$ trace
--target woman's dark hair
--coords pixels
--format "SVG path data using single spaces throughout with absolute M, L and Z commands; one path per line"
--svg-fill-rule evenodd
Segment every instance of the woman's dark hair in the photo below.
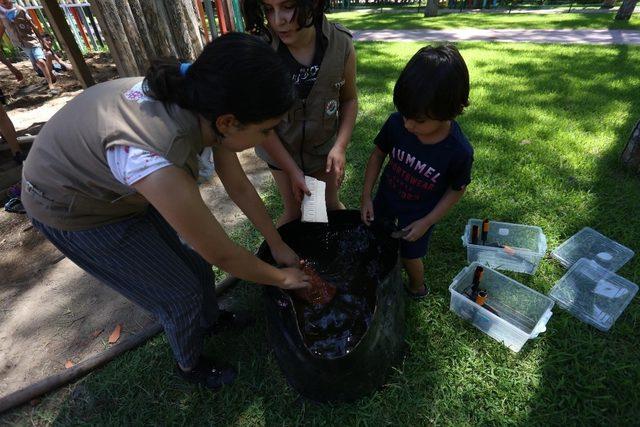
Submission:
M 294 90 L 288 69 L 281 59 L 269 45 L 255 36 L 241 33 L 229 33 L 218 38 L 206 45 L 202 52 L 183 76 L 180 72 L 180 62 L 176 59 L 155 60 L 148 70 L 143 83 L 143 89 L 145 94 L 165 103 L 172 103 L 199 114 L 215 123 L 216 118 L 224 114 L 233 114 L 240 123 L 245 124 L 258 123 L 281 115 L 288 111 L 294 101 Z
M 435 47 L 427 46 L 420 49 L 409 61 L 400 75 L 395 85 L 393 100 L 397 109 L 404 117 L 412 119 L 423 118 L 428 118 L 436 120 L 451 120 L 460 115 L 469 104 L 469 73 L 464 60 L 455 46 L 451 45 L 444 45 Z
M 265 37 L 271 42 L 272 34 L 268 29 L 262 0 L 245 0 L 242 7 L 245 26 L 249 33 L 263 37 Z M 329 4 L 324 0 L 293 0 L 296 4 L 293 18 L 301 28 L 306 28 L 319 25 L 322 22 L 323 14 Z

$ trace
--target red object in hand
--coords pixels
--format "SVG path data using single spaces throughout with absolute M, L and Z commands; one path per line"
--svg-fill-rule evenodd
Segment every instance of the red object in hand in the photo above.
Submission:
M 294 290 L 295 295 L 308 303 L 316 305 L 323 305 L 329 303 L 335 295 L 336 291 L 336 287 L 330 284 L 321 278 L 314 268 L 304 261 L 303 263 L 302 271 L 309 277 L 310 286 L 306 288 Z

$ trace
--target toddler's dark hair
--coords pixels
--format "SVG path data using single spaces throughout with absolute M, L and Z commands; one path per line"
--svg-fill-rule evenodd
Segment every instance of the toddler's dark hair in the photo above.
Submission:
M 183 76 L 180 72 L 180 61 L 174 58 L 154 61 L 148 70 L 143 83 L 143 89 L 146 94 L 158 100 L 168 103 L 173 103 L 199 114 L 213 122 L 223 114 L 233 114 L 241 124 L 257 123 L 280 116 L 289 110 L 293 102 L 295 94 L 289 71 L 283 61 L 267 43 L 257 37 L 242 33 L 228 33 L 207 44 L 200 55 Z
M 435 47 L 427 46 L 420 49 L 409 61 L 400 75 L 395 85 L 393 100 L 397 109 L 405 118 L 414 119 L 427 118 L 444 121 L 451 120 L 460 115 L 469 104 L 469 73 L 464 60 L 455 46 L 449 44 Z
M 301 28 L 316 26 L 322 22 L 322 18 L 328 4 L 325 0 L 295 0 L 295 13 L 293 18 Z M 267 24 L 262 2 L 261 0 L 245 0 L 243 3 L 243 17 L 247 31 L 253 34 L 266 37 L 271 42 L 271 34 L 267 28 Z

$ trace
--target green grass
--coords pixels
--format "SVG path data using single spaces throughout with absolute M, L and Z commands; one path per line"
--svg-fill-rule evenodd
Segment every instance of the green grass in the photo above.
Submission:
M 359 11 L 334 13 L 329 15 L 330 20 L 344 25 L 352 30 L 394 29 L 427 29 L 440 30 L 462 28 L 497 29 L 640 29 L 640 17 L 634 15 L 629 22 L 614 21 L 614 14 L 594 14 L 582 13 L 548 14 L 544 15 L 536 14 L 458 13 L 445 14 L 432 18 L 426 18 L 420 12 L 399 13 L 357 12 Z
M 590 226 L 636 250 L 640 250 L 640 180 L 622 171 L 617 159 L 633 125 L 640 117 L 637 95 L 640 84 L 640 48 L 621 46 L 565 46 L 524 44 L 460 43 L 460 50 L 468 62 L 472 81 L 472 105 L 459 121 L 476 150 L 473 182 L 459 205 L 441 222 L 432 239 L 426 276 L 432 287 L 432 297 L 408 308 L 408 355 L 387 382 L 387 387 L 352 404 L 319 405 L 304 401 L 285 383 L 265 338 L 264 314 L 259 286 L 243 285 L 233 291 L 234 304 L 254 311 L 259 321 L 244 334 L 226 334 L 207 342 L 207 353 L 238 365 L 239 381 L 215 395 L 186 385 L 171 375 L 173 360 L 164 336 L 156 338 L 139 349 L 124 355 L 77 384 L 48 397 L 36 407 L 22 408 L 4 417 L 5 422 L 21 424 L 161 425 L 172 424 L 222 425 L 432 425 L 636 425 L 640 416 L 640 302 L 637 296 L 609 333 L 601 333 L 556 307 L 545 332 L 516 355 L 449 312 L 448 284 L 467 261 L 459 238 L 469 217 L 484 218 L 542 226 L 552 249 L 584 226 Z M 375 134 L 392 110 L 391 90 L 400 69 L 420 44 L 358 43 L 361 111 L 348 157 L 347 177 L 341 196 L 348 207 L 357 207 L 364 165 Z M 535 276 L 511 275 L 536 290 L 546 294 L 565 271 L 551 259 L 544 259 Z M 233 233 L 236 239 L 253 248 L 261 239 L 245 224 Z M 625 277 L 640 284 L 640 262 L 637 257 L 619 271 Z M 279 212 L 279 199 L 272 190 L 264 198 L 274 216 Z

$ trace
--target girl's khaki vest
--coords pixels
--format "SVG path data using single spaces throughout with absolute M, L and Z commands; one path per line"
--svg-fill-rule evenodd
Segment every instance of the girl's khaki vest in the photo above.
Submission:
M 203 148 L 199 123 L 196 115 L 175 105 L 169 105 L 147 98 L 139 91 L 130 89 L 143 79 L 135 77 L 110 81 L 90 87 L 67 104 L 46 123 L 34 142 L 23 168 L 22 200 L 28 215 L 45 224 L 58 229 L 74 231 L 93 228 L 141 215 L 148 209 L 148 202 L 131 188 L 117 181 L 112 174 L 106 159 L 106 150 L 113 145 L 131 146 L 157 153 L 196 178 L 198 174 L 198 154 Z
M 351 33 L 345 28 L 338 24 L 329 23 L 325 16 L 322 23 L 322 32 L 328 41 L 327 47 L 320 68 L 318 78 L 306 99 L 296 99 L 294 104 L 276 130 L 284 146 L 295 161 L 305 174 L 313 173 L 325 168 L 326 156 L 335 143 L 339 122 L 340 100 L 340 90 L 344 83 L 344 69 L 352 46 Z M 264 150 L 259 145 L 256 149 L 257 155 L 271 165 L 277 166 Z M 280 42 L 277 36 L 272 35 L 272 47 L 277 50 Z

